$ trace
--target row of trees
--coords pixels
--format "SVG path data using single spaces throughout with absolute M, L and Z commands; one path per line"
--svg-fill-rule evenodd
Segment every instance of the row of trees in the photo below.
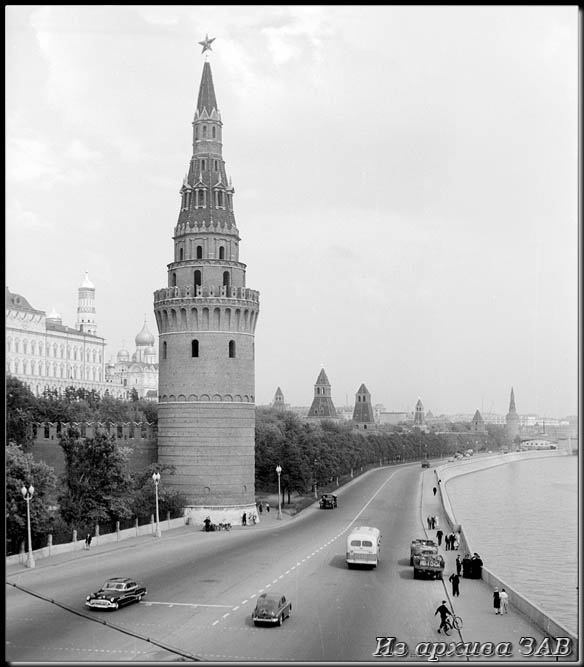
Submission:
M 255 448 L 256 474 L 256 488 L 261 491 L 273 490 L 276 479 L 274 470 L 278 464 L 282 467 L 281 481 L 283 488 L 291 492 L 305 493 L 316 484 L 319 488 L 366 466 L 439 457 L 466 450 L 471 437 L 468 425 L 462 425 L 448 436 L 432 433 L 425 433 L 417 429 L 413 431 L 373 432 L 356 431 L 349 423 L 335 423 L 327 420 L 314 425 L 307 423 L 293 413 L 257 408 L 256 413 Z M 503 429 L 495 427 L 481 437 L 481 446 L 499 450 L 503 437 Z
M 103 397 L 97 391 L 76 387 L 67 387 L 64 391 L 46 390 L 40 397 L 36 397 L 21 381 L 16 378 L 9 376 L 6 381 L 6 441 L 18 443 L 27 452 L 32 447 L 34 436 L 32 425 L 41 422 L 77 423 L 86 421 L 123 423 L 131 421 L 157 423 L 157 404 L 152 402 L 139 399 L 136 392 L 130 401 L 113 398 L 107 394 Z

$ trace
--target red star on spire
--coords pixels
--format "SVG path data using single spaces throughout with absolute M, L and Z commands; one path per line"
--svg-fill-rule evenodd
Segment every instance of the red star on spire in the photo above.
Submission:
M 208 34 L 207 32 L 205 40 L 198 42 L 199 44 L 203 46 L 202 53 L 203 53 L 207 50 L 212 50 L 211 43 L 216 40 L 213 38 L 209 39 Z

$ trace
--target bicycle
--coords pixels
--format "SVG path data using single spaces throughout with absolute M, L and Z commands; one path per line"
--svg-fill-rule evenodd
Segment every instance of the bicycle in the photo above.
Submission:
M 461 617 L 455 615 L 451 615 L 446 618 L 444 623 L 441 627 L 446 635 L 450 635 L 450 633 L 453 629 L 460 630 L 463 626 L 463 622 Z

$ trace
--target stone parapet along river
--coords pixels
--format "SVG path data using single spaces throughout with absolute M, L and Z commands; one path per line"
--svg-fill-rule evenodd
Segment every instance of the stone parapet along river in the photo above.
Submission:
M 544 612 L 540 603 L 535 604 L 521 586 L 510 583 L 508 575 L 509 567 L 517 567 L 528 552 L 521 553 L 521 549 L 510 543 L 517 530 L 509 526 L 517 516 L 512 516 L 507 512 L 508 506 L 496 504 L 503 501 L 506 483 L 516 479 L 510 471 L 517 470 L 514 465 L 507 467 L 499 474 L 488 469 L 507 464 L 532 461 L 532 465 L 538 466 L 538 459 L 561 458 L 569 464 L 574 457 L 565 458 L 569 453 L 562 450 L 545 450 L 532 452 L 513 452 L 505 454 L 484 454 L 441 465 L 434 470 L 444 509 L 452 528 L 461 528 L 460 553 L 480 551 L 484 561 L 483 545 L 477 548 L 477 535 L 493 538 L 502 545 L 504 554 L 498 565 L 490 558 L 483 570 L 483 579 L 491 586 L 504 587 L 508 592 L 511 604 L 520 610 L 550 636 L 564 636 L 576 639 L 576 634 L 568 629 L 575 624 L 560 621 L 548 610 Z M 484 475 L 478 475 L 472 484 L 473 490 L 467 496 L 467 504 L 461 508 L 460 502 L 454 503 L 447 489 L 448 482 L 463 475 L 482 472 L 489 476 L 487 485 Z M 557 568 L 557 562 L 551 554 L 549 560 L 555 563 L 537 575 L 543 575 L 540 587 L 530 591 L 550 588 L 559 599 L 553 608 L 561 610 L 565 604 L 554 585 L 555 571 L 560 571 L 565 580 L 565 567 Z M 535 554 L 547 557 L 545 526 L 540 525 L 543 518 L 525 515 L 519 523 L 529 536 L 535 538 L 536 529 L 542 529 L 543 536 L 534 548 L 541 553 Z M 577 532 L 577 527 L 570 524 L 564 530 L 570 533 Z M 500 563 L 508 565 L 504 580 L 499 569 L 504 570 Z M 552 549 L 558 544 L 549 536 L 549 545 Z M 470 532 L 473 536 L 472 545 L 469 540 Z M 532 494 L 534 490 L 530 487 L 527 491 Z M 522 543 L 522 538 L 518 536 L 518 543 Z M 513 507 L 517 514 L 519 507 Z

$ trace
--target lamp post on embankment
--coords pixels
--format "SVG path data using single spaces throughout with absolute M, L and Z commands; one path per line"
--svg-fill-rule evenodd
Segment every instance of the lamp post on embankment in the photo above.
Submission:
M 276 468 L 276 470 L 278 478 L 278 508 L 277 519 L 281 521 L 281 494 L 280 477 L 282 469 L 280 465 L 278 464 Z
M 29 568 L 35 568 L 35 562 L 32 550 L 31 533 L 30 510 L 30 502 L 34 493 L 34 488 L 32 484 L 28 487 L 28 490 L 24 484 L 22 485 L 21 492 L 26 502 L 27 508 L 27 524 L 28 546 L 28 556 L 25 565 Z
M 155 472 L 152 476 L 155 486 L 156 508 L 156 532 L 155 534 L 157 538 L 161 538 L 161 533 L 159 519 L 159 508 L 158 491 L 158 487 L 161 477 L 159 472 Z

